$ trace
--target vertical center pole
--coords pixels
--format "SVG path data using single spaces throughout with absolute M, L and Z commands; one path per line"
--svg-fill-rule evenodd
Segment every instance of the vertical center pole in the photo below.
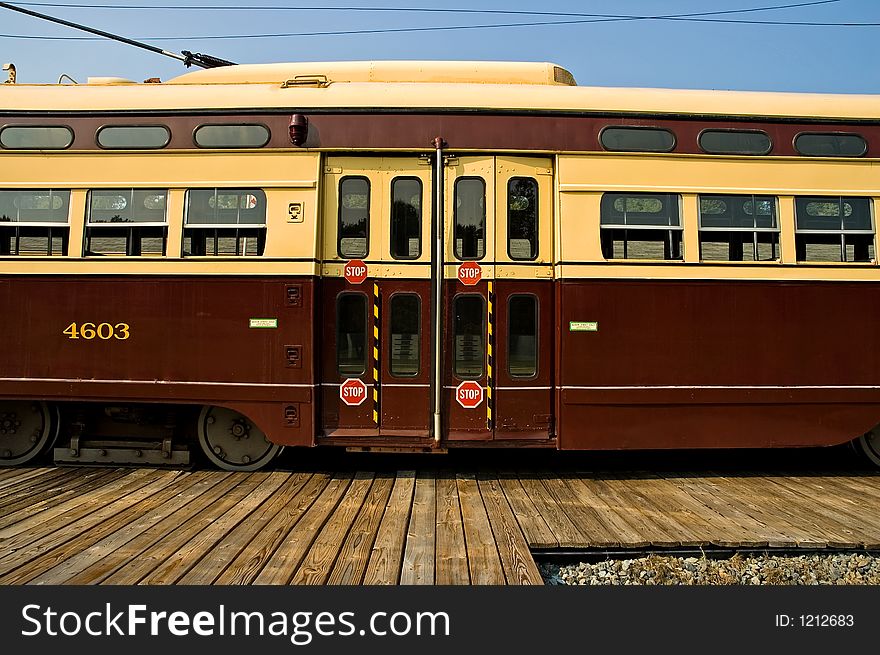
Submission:
M 432 260 L 432 301 L 433 375 L 433 415 L 432 430 L 435 446 L 439 445 L 442 433 L 442 422 L 441 417 L 443 382 L 443 350 L 442 346 L 443 326 L 444 248 L 444 169 L 443 154 L 444 140 L 438 136 L 431 142 L 435 149 L 435 163 L 434 186 L 435 195 L 434 208 L 434 246 Z

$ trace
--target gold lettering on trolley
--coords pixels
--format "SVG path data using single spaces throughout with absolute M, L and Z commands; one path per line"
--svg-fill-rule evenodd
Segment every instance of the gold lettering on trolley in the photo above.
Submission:
M 121 323 L 113 324 L 105 322 L 99 323 L 86 322 L 79 324 L 73 322 L 62 331 L 70 340 L 92 340 L 97 339 L 106 341 L 114 339 L 117 340 L 125 340 L 129 339 L 131 335 L 130 325 L 126 323 Z

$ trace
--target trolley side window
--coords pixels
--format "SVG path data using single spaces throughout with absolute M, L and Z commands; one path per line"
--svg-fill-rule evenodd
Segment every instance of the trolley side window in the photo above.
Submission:
M 69 212 L 70 190 L 0 190 L 0 256 L 58 256 L 66 254 L 69 234 Z
M 483 258 L 485 254 L 486 212 L 486 190 L 485 181 L 479 177 L 461 177 L 456 180 L 454 188 L 454 224 L 455 256 L 460 260 L 478 260 Z
M 867 153 L 867 141 L 861 135 L 844 133 L 803 133 L 796 136 L 794 146 L 799 154 L 807 156 L 850 157 L 861 157 Z
M 671 194 L 629 193 L 607 193 L 602 196 L 600 210 L 601 243 L 603 255 L 606 259 L 637 259 L 682 260 L 682 233 L 679 196 Z
M 698 139 L 700 147 L 703 151 L 712 154 L 751 155 L 764 155 L 769 153 L 773 147 L 770 137 L 765 132 L 754 130 L 705 130 L 700 134 Z
M 270 140 L 270 131 L 266 126 L 259 124 L 236 124 L 232 125 L 201 125 L 194 131 L 194 139 L 197 146 L 201 148 L 259 148 L 265 146 Z
M 870 199 L 854 197 L 797 197 L 795 201 L 796 225 L 795 243 L 798 261 L 853 262 L 871 262 L 875 259 L 873 222 Z
M 515 294 L 510 296 L 508 307 L 508 372 L 511 377 L 518 378 L 531 378 L 536 376 L 538 371 L 537 338 L 538 314 L 538 307 L 537 298 L 530 294 Z
M 162 126 L 106 126 L 99 129 L 96 136 L 97 143 L 101 148 L 110 149 L 161 149 L 168 145 L 171 135 L 169 128 Z
M 8 126 L 0 129 L 0 147 L 7 149 L 40 150 L 62 150 L 70 147 L 74 139 L 74 134 L 71 128 L 64 126 Z
M 509 180 L 507 200 L 508 214 L 508 254 L 511 260 L 535 260 L 538 256 L 538 183 L 534 178 L 522 177 L 514 177 Z
M 700 256 L 702 260 L 723 261 L 777 261 L 779 254 L 779 233 L 776 198 L 771 196 L 735 195 L 700 195 L 699 200 L 699 232 Z
M 640 126 L 613 126 L 602 129 L 599 138 L 603 148 L 610 151 L 631 152 L 669 152 L 673 150 L 676 144 L 675 136 L 671 131 L 659 128 Z
M 103 189 L 89 191 L 88 213 L 85 231 L 85 256 L 164 256 L 167 239 L 167 228 L 166 207 L 167 191 L 158 189 Z
M 339 195 L 337 243 L 339 256 L 346 259 L 365 257 L 368 253 L 368 244 L 370 209 L 370 181 L 365 177 L 355 176 L 341 178 L 339 189 Z
M 183 257 L 204 256 L 258 256 L 263 254 L 266 241 L 266 195 L 262 189 L 192 189 L 187 191 L 183 238 Z
M 422 183 L 419 178 L 411 177 L 395 177 L 391 183 L 392 204 L 390 232 L 391 256 L 395 259 L 417 259 L 421 254 L 422 194 Z
M 364 374 L 366 370 L 367 309 L 366 296 L 361 293 L 342 293 L 337 298 L 336 346 L 337 364 L 338 373 L 342 377 L 358 376 Z
M 463 294 L 455 297 L 453 310 L 454 314 L 454 372 L 457 377 L 465 379 L 474 379 L 482 377 L 486 358 L 484 334 L 485 330 L 484 321 L 485 314 L 483 296 L 475 294 Z
M 421 315 L 420 300 L 418 294 L 406 293 L 400 293 L 392 296 L 390 303 L 390 372 L 393 377 L 414 377 L 420 373 L 420 356 L 421 342 L 420 337 Z

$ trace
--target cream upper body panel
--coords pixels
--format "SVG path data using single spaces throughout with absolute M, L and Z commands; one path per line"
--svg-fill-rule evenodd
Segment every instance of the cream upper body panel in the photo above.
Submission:
M 256 65 L 221 68 L 187 74 L 163 84 L 0 85 L 0 112 L 46 111 L 179 111 L 209 109 L 247 110 L 280 108 L 373 110 L 390 109 L 474 109 L 518 111 L 602 112 L 759 117 L 807 117 L 815 119 L 880 119 L 880 96 L 727 91 L 584 87 L 554 82 L 552 64 L 514 65 L 461 63 L 444 69 L 440 62 L 397 62 L 397 67 L 383 69 L 381 76 L 369 61 L 358 67 L 339 64 Z M 326 83 L 283 86 L 286 81 L 297 77 L 326 78 Z

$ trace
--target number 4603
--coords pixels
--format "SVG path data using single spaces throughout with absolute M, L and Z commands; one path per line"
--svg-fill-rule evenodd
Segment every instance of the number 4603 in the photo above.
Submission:
M 126 323 L 119 323 L 115 324 L 105 323 L 99 323 L 97 324 L 88 322 L 80 324 L 73 322 L 63 332 L 70 339 L 80 339 L 91 340 L 97 338 L 103 340 L 117 339 L 118 340 L 127 340 L 130 336 L 130 326 Z

